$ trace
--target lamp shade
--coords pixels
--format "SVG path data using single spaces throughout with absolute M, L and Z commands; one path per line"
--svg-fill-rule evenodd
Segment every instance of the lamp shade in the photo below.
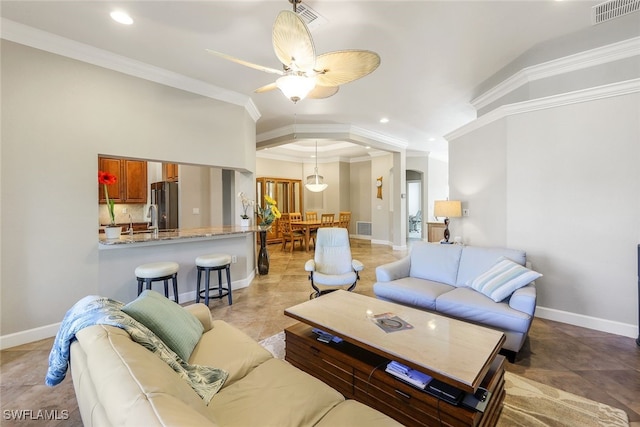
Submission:
M 461 201 L 439 200 L 434 202 L 434 217 L 443 217 L 448 218 L 461 217 L 462 215 Z
M 305 98 L 308 94 L 315 86 L 316 82 L 315 79 L 316 78 L 296 75 L 285 75 L 285 76 L 278 78 L 276 82 L 277 87 L 282 91 L 285 96 L 293 101 L 294 103 Z

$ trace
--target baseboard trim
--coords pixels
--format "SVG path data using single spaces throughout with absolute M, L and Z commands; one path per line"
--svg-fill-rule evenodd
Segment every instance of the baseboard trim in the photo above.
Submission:
M 55 336 L 60 328 L 61 322 L 48 325 L 14 333 L 0 336 L 0 350 L 4 350 L 10 348 L 30 343 Z M 250 276 L 242 280 L 232 281 L 232 290 L 237 290 L 249 286 L 255 276 L 255 272 L 251 272 Z M 179 301 L 195 301 L 195 290 L 179 294 Z
M 363 240 L 367 240 L 371 241 L 372 240 L 371 236 L 355 234 L 353 234 L 349 236 L 351 238 Z
M 560 322 L 599 331 L 623 336 L 637 339 L 639 330 L 638 326 L 585 315 L 568 312 L 555 309 L 537 306 L 535 316 L 541 318 Z
M 2 350 L 52 337 L 56 335 L 59 328 L 60 328 L 61 322 L 43 326 L 6 335 L 0 336 L 0 350 Z

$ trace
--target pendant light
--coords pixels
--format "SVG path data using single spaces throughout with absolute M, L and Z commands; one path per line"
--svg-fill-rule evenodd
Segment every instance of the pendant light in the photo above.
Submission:
M 316 139 L 315 148 L 315 159 L 316 157 L 314 173 L 315 174 L 307 176 L 307 180 L 305 186 L 309 191 L 314 192 L 321 192 L 325 190 L 328 186 L 327 184 L 323 183 L 323 177 L 318 174 L 317 159 L 317 141 Z

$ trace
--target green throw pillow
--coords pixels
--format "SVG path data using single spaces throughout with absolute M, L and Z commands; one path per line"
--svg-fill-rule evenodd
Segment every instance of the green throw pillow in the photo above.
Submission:
M 194 348 L 199 341 L 204 330 L 202 323 L 191 313 L 154 290 L 144 290 L 137 299 L 125 305 L 121 310 L 144 325 L 154 333 L 183 360 L 187 362 Z
M 522 266 L 504 257 L 502 257 L 495 265 L 485 272 L 481 274 L 470 282 L 470 287 L 492 299 L 496 302 L 499 302 L 510 296 L 516 290 L 525 286 L 543 275 L 541 274 Z

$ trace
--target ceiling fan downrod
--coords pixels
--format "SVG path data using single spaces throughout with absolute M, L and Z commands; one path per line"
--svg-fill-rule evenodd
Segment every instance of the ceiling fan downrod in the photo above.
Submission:
M 293 6 L 293 12 L 296 13 L 297 13 L 297 5 L 301 3 L 302 0 L 289 0 L 289 1 Z

